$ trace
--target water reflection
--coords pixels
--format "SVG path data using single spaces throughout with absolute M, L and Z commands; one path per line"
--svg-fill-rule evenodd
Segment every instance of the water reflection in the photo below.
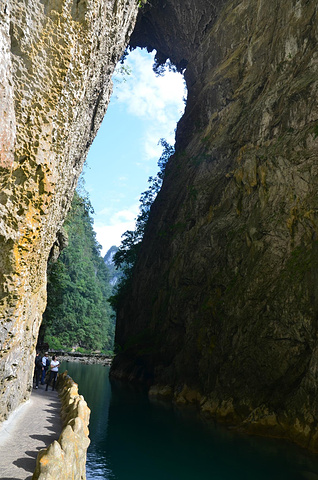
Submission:
M 208 480 L 241 480 L 318 480 L 318 457 L 286 442 L 237 434 L 219 425 L 214 425 L 205 421 L 191 408 L 176 409 L 169 403 L 148 400 L 147 396 L 143 390 L 137 390 L 130 385 L 113 382 L 111 386 L 108 377 L 108 367 L 70 363 L 66 366 L 70 374 L 79 385 L 80 394 L 83 394 L 91 410 L 90 434 L 91 444 L 88 451 L 87 472 L 87 480 L 163 480 Z

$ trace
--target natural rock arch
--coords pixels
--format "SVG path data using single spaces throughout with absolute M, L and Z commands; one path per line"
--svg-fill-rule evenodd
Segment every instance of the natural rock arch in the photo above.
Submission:
M 112 370 L 115 375 L 142 379 L 159 386 L 157 391 L 174 393 L 178 401 L 199 400 L 204 409 L 225 420 L 239 423 L 250 431 L 287 436 L 317 451 L 317 286 L 317 123 L 317 8 L 313 1 L 293 0 L 283 3 L 271 1 L 152 0 L 142 9 L 130 44 L 157 48 L 159 62 L 168 57 L 181 69 L 186 66 L 188 97 L 186 112 L 177 129 L 176 153 L 167 168 L 164 185 L 154 205 L 130 295 L 119 312 L 117 339 L 123 350 Z M 33 369 L 32 356 L 45 300 L 46 260 L 65 216 L 85 155 L 101 121 L 111 91 L 110 76 L 132 30 L 138 8 L 134 1 L 57 2 L 36 1 L 7 5 L 1 10 L 1 52 L 0 73 L 1 175 L 1 313 L 0 409 L 3 418 L 27 396 Z

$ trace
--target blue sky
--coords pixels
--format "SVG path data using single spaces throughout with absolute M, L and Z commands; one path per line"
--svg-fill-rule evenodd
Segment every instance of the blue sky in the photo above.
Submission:
M 118 73 L 114 78 L 114 91 L 105 117 L 87 157 L 87 165 L 84 170 L 85 187 L 89 194 L 94 210 L 94 227 L 98 241 L 102 246 L 103 256 L 111 246 L 120 244 L 122 234 L 129 229 L 133 229 L 138 211 L 140 194 L 148 188 L 148 177 L 157 173 L 158 169 L 157 163 L 163 148 L 157 144 L 160 138 L 165 138 L 170 144 L 174 144 L 175 130 L 176 124 L 184 109 L 185 85 L 182 75 L 167 71 L 163 77 L 156 77 L 152 69 L 154 53 L 150 54 L 143 50 L 137 49 L 130 53 L 126 61 L 131 73 L 125 79 Z

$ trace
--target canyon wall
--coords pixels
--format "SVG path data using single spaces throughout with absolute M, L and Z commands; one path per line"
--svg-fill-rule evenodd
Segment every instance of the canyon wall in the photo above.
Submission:
M 158 49 L 158 63 L 169 57 L 180 70 L 184 69 L 188 90 L 186 111 L 178 126 L 176 136 L 176 152 L 168 164 L 162 189 L 153 205 L 129 295 L 119 308 L 116 338 L 120 351 L 113 364 L 112 375 L 146 382 L 153 386 L 150 392 L 169 396 L 180 402 L 196 401 L 204 411 L 224 421 L 236 424 L 250 432 L 287 437 L 318 452 L 318 403 L 317 399 L 318 369 L 317 321 L 318 317 L 318 120 L 318 31 L 317 4 L 303 0 L 242 0 L 226 1 L 152 0 L 139 16 L 130 44 Z
M 116 339 L 121 349 L 112 369 L 113 375 L 145 381 L 153 386 L 151 393 L 167 395 L 180 402 L 197 401 L 205 412 L 254 432 L 287 437 L 318 451 L 318 405 L 316 397 L 318 382 L 317 320 L 318 316 L 318 203 L 317 196 L 318 176 L 317 47 L 318 33 L 317 5 L 306 0 L 234 0 L 152 0 L 140 9 L 138 22 L 131 39 L 131 45 L 157 49 L 158 63 L 169 57 L 179 70 L 185 69 L 188 98 L 185 114 L 179 123 L 176 138 L 176 152 L 167 166 L 163 187 L 152 209 L 130 293 L 119 310 Z M 30 394 L 36 339 L 46 299 L 46 264 L 66 213 L 85 157 L 107 107 L 111 90 L 110 76 L 134 28 L 139 2 L 132 0 L 0 0 L 0 251 L 0 421 Z
M 0 0 L 0 173 L 1 179 L 0 216 L 0 422 L 29 395 L 31 390 L 37 335 L 46 300 L 46 272 L 47 260 L 71 201 L 74 189 L 89 147 L 99 127 L 107 106 L 112 89 L 111 74 L 127 43 L 135 23 L 138 7 L 136 0 L 17 0 Z

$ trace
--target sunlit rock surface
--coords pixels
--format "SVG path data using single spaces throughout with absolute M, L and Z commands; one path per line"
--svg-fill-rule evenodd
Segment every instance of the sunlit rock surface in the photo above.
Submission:
M 283 2 L 263 1 L 155 0 L 142 11 L 131 44 L 157 48 L 159 61 L 169 57 L 181 69 L 186 66 L 185 76 L 188 88 L 188 100 L 185 114 L 178 126 L 176 152 L 168 165 L 162 190 L 153 206 L 149 224 L 136 268 L 131 292 L 119 312 L 116 339 L 120 352 L 112 368 L 113 375 L 145 381 L 154 386 L 151 392 L 170 392 L 177 402 L 198 402 L 206 412 L 223 420 L 239 424 L 248 431 L 288 437 L 314 450 L 318 450 L 318 403 L 317 399 L 318 377 L 317 321 L 318 315 L 318 149 L 318 109 L 317 105 L 318 71 L 318 23 L 316 3 L 300 0 Z
M 110 77 L 133 28 L 138 8 L 136 0 L 54 0 L 0 1 L 0 170 L 1 180 L 0 203 L 0 367 L 0 421 L 29 396 L 34 364 L 34 351 L 39 327 L 46 300 L 46 269 L 48 257 L 69 206 L 88 149 L 98 129 L 108 103 L 112 88 Z
M 50 480 L 54 479 L 75 480 L 86 480 L 86 463 L 87 449 L 90 443 L 88 424 L 89 426 L 90 411 L 85 400 L 78 392 L 78 385 L 65 372 L 58 377 L 58 386 L 61 402 L 61 415 L 63 423 L 63 428 L 60 437 L 46 448 L 41 450 L 37 456 L 36 467 L 31 480 Z

